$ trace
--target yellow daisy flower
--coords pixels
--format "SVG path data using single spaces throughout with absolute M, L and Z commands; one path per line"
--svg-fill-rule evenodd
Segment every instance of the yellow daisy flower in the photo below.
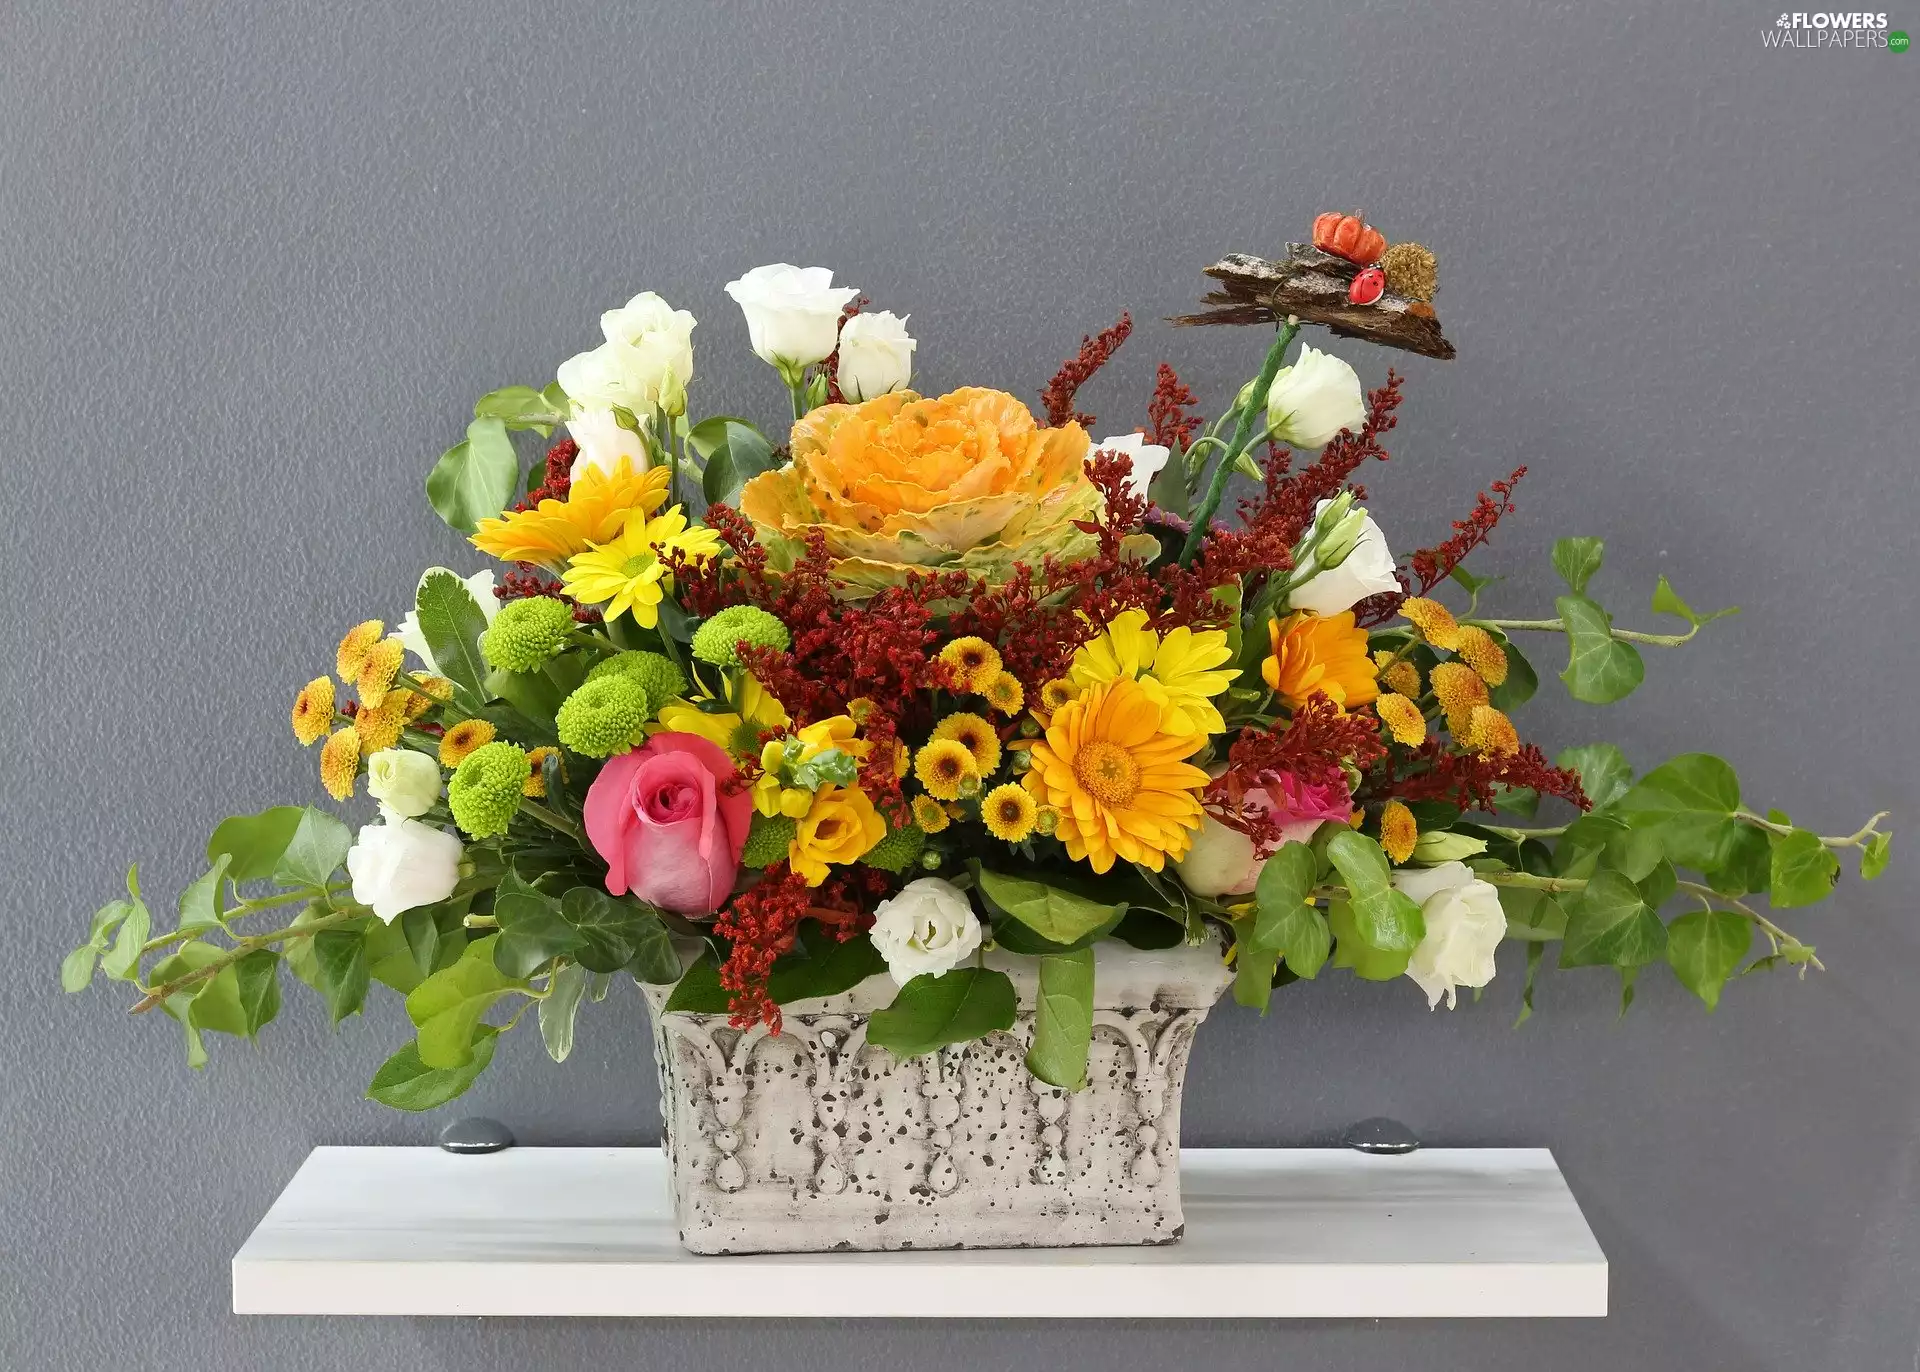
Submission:
M 699 525 L 690 529 L 683 508 L 678 507 L 652 518 L 637 514 L 631 516 L 618 536 L 572 556 L 562 577 L 567 593 L 580 603 L 605 605 L 604 616 L 611 620 L 627 613 L 640 627 L 653 628 L 658 624 L 658 605 L 672 585 L 671 573 L 662 558 L 669 549 L 678 549 L 703 558 L 715 555 L 721 548 L 718 533 Z
M 1410 699 L 1416 698 L 1422 693 L 1420 673 L 1416 664 L 1406 659 L 1395 661 L 1393 652 L 1381 650 L 1373 654 L 1373 659 L 1380 670 L 1379 681 L 1386 688 Z
M 1514 724 L 1504 713 L 1489 705 L 1475 705 L 1471 711 L 1467 740 L 1479 753 L 1504 756 L 1519 752 L 1520 740 Z
M 350 629 L 340 642 L 336 654 L 336 674 L 343 683 L 352 684 L 360 675 L 370 650 L 381 641 L 385 626 L 378 618 L 362 622 Z
M 428 676 L 417 679 L 421 691 L 407 691 L 403 712 L 407 721 L 411 722 L 426 714 L 437 705 L 451 701 L 453 693 L 453 684 L 448 678 L 437 676 Z
M 711 712 L 699 708 L 699 703 L 682 699 L 671 701 L 658 709 L 658 726 L 649 726 L 649 732 L 676 732 L 691 733 L 707 739 L 737 758 L 757 757 L 761 749 L 759 734 L 786 728 L 792 723 L 781 704 L 752 674 L 745 674 L 735 700 L 739 711 Z M 712 700 L 710 696 L 702 695 L 700 700 Z
M 309 746 L 328 732 L 333 720 L 335 694 L 332 680 L 324 675 L 311 680 L 298 694 L 292 708 L 290 719 L 293 732 L 302 746 Z
M 1002 747 L 997 733 L 989 721 L 978 714 L 959 712 L 947 716 L 936 725 L 930 735 L 932 740 L 951 740 L 962 744 L 971 756 L 976 773 L 983 778 L 990 776 L 999 768 L 1002 758 Z
M 1003 669 L 1003 662 L 997 649 L 985 640 L 975 636 L 967 636 L 955 640 L 944 647 L 938 657 L 953 670 L 956 690 L 963 692 L 974 692 L 995 678 Z
M 1031 793 L 1018 783 L 1006 783 L 989 792 L 982 802 L 981 815 L 983 822 L 990 833 L 1005 842 L 1017 843 L 1032 833 L 1039 808 Z
M 1024 705 L 1024 690 L 1018 678 L 1003 670 L 981 690 L 990 705 L 1001 714 L 1016 715 Z
M 969 781 L 978 784 L 978 772 L 971 751 L 961 742 L 951 739 L 932 741 L 920 750 L 915 759 L 915 775 L 929 794 L 939 800 L 953 801 L 958 799 Z
M 1487 630 L 1476 625 L 1466 625 L 1459 628 L 1457 653 L 1460 659 L 1468 663 L 1487 685 L 1496 687 L 1504 683 L 1508 674 L 1508 661 L 1505 651 Z
M 405 721 L 403 697 L 412 693 L 391 691 L 378 708 L 363 707 L 355 714 L 353 727 L 360 739 L 360 754 L 364 756 L 395 746 L 400 740 Z
M 1418 746 L 1426 738 L 1426 723 L 1422 713 L 1412 700 L 1401 694 L 1390 692 L 1381 695 L 1374 703 L 1377 715 L 1387 726 L 1396 742 L 1409 747 Z
M 366 653 L 356 680 L 356 686 L 362 705 L 371 708 L 378 708 L 384 704 L 402 663 L 404 647 L 398 638 L 386 638 L 371 646 Z
M 1417 824 L 1409 808 L 1398 800 L 1387 800 L 1381 815 L 1381 847 L 1391 861 L 1397 864 L 1405 862 L 1411 854 L 1418 840 Z
M 1460 644 L 1460 627 L 1450 611 L 1437 601 L 1422 597 L 1412 597 L 1402 603 L 1400 613 L 1413 624 L 1423 638 L 1434 647 L 1447 651 L 1454 651 Z
M 544 798 L 546 794 L 546 786 L 544 774 L 545 759 L 550 756 L 561 756 L 561 750 L 551 746 L 540 746 L 529 750 L 526 755 L 531 768 L 530 774 L 523 786 L 523 796 L 537 799 Z
M 1022 782 L 1037 800 L 1059 811 L 1058 833 L 1070 857 L 1104 874 L 1120 859 L 1161 871 L 1167 859 L 1184 857 L 1203 819 L 1199 795 L 1209 780 L 1206 772 L 1185 760 L 1206 744 L 1205 734 L 1173 731 L 1167 722 L 1175 707 L 1157 700 L 1144 683 L 1124 676 L 1092 686 L 1055 714 L 1045 739 L 1032 746 L 1032 765 Z
M 1437 664 L 1429 674 L 1432 689 L 1443 710 L 1449 731 L 1463 744 L 1470 743 L 1473 737 L 1471 721 L 1474 708 L 1489 705 L 1489 696 L 1486 684 L 1466 663 L 1449 661 Z
M 572 485 L 565 500 L 543 499 L 535 508 L 480 521 L 471 541 L 475 547 L 503 561 L 532 563 L 554 572 L 560 571 L 572 555 L 613 539 L 624 527 L 631 513 L 650 516 L 665 504 L 670 473 L 664 465 L 635 471 L 629 458 L 622 458 L 612 472 L 586 468 Z
M 481 719 L 467 719 L 447 728 L 439 745 L 438 756 L 442 766 L 451 769 L 456 768 L 474 751 L 495 739 L 497 730 L 491 722 Z
M 1166 708 L 1165 726 L 1170 733 L 1216 733 L 1225 729 L 1223 718 L 1210 699 L 1225 691 L 1236 674 L 1231 670 L 1217 670 L 1232 657 L 1225 631 L 1176 628 L 1163 635 L 1146 628 L 1148 616 L 1141 610 L 1127 610 L 1115 618 L 1101 635 L 1077 650 L 1069 674 L 1070 683 L 1079 689 L 1124 678 L 1139 681 L 1152 699 Z
M 911 809 L 914 822 L 927 834 L 934 834 L 945 830 L 952 822 L 944 807 L 931 796 L 918 796 L 913 799 Z
M 320 773 L 323 786 L 334 799 L 344 802 L 353 795 L 360 762 L 360 737 L 352 727 L 340 729 L 331 735 L 323 746 L 320 758 Z

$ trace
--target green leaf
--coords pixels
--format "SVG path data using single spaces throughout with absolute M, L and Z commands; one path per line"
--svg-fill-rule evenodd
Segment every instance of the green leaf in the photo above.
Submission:
M 1628 790 L 1633 782 L 1632 768 L 1623 751 L 1613 744 L 1598 743 L 1563 749 L 1555 758 L 1555 765 L 1574 772 L 1579 776 L 1583 790 L 1596 810 L 1604 809 Z
M 1797 828 L 1787 835 L 1775 835 L 1770 838 L 1770 860 L 1769 899 L 1773 907 L 1781 909 L 1810 905 L 1825 899 L 1831 892 L 1839 876 L 1839 862 L 1814 833 Z
M 151 915 L 145 903 L 136 896 L 128 902 L 127 914 L 119 923 L 116 937 L 111 947 L 101 958 L 100 969 L 110 979 L 121 981 L 137 981 L 142 949 L 151 932 Z
M 1567 921 L 1565 910 L 1554 896 L 1547 892 L 1521 887 L 1503 887 L 1500 891 L 1500 899 L 1507 926 L 1506 937 L 1535 945 L 1564 937 Z
M 478 644 L 487 624 L 484 613 L 460 577 L 444 569 L 432 569 L 421 579 L 416 594 L 416 615 L 420 630 L 440 672 L 477 698 L 484 698 L 488 669 Z
M 329 928 L 313 936 L 313 950 L 318 989 L 325 1001 L 335 1024 L 362 1009 L 370 980 L 365 931 L 348 928 Z
M 1499 686 L 1489 689 L 1489 703 L 1495 708 L 1510 714 L 1532 699 L 1538 688 L 1537 673 L 1530 661 L 1513 641 L 1504 635 L 1494 633 L 1506 656 L 1508 669 L 1506 678 Z
M 1736 896 L 1767 891 L 1771 882 L 1771 858 L 1768 836 L 1758 828 L 1742 823 L 1736 825 L 1721 862 L 1703 873 L 1709 886 L 1721 895 Z
M 223 852 L 214 858 L 212 868 L 184 889 L 178 900 L 179 929 L 197 932 L 222 925 L 225 913 L 223 898 L 226 875 L 232 859 L 230 854 Z
M 1593 965 L 1636 967 L 1661 959 L 1667 950 L 1666 928 L 1647 905 L 1639 888 L 1623 874 L 1604 867 L 1591 878 L 1587 887 L 1569 902 L 1567 927 L 1558 964 L 1564 968 Z
M 1724 986 L 1748 954 L 1753 928 L 1748 918 L 1729 911 L 1705 910 L 1679 916 L 1668 927 L 1668 960 L 1679 980 L 1711 1010 L 1716 1008 Z
M 306 809 L 296 806 L 278 806 L 253 815 L 228 818 L 217 826 L 208 842 L 206 856 L 209 862 L 216 862 L 223 854 L 229 858 L 227 877 L 237 884 L 271 877 L 300 825 Z
M 1001 874 L 982 868 L 977 871 L 980 893 L 992 910 L 1021 923 L 1045 939 L 1060 945 L 1071 945 L 1102 925 L 1111 925 L 1124 913 L 1125 905 L 1099 902 L 1034 880 Z
M 1354 830 L 1344 829 L 1333 834 L 1326 846 L 1327 857 L 1340 873 L 1347 888 L 1354 919 L 1354 933 L 1373 950 L 1384 952 L 1411 952 L 1424 936 L 1425 926 L 1419 905 L 1392 887 L 1387 860 L 1377 842 Z
M 61 983 L 65 991 L 72 993 L 84 990 L 90 984 L 100 957 L 107 950 L 114 931 L 122 925 L 132 911 L 133 902 L 116 898 L 97 910 L 91 919 L 87 941 L 67 954 L 61 967 Z
M 352 844 L 352 836 L 347 826 L 331 814 L 312 807 L 305 807 L 293 835 L 274 870 L 274 879 L 286 885 L 325 886 L 340 868 Z
M 906 1059 L 928 1054 L 946 1045 L 969 1042 L 1012 1027 L 1017 1013 L 1017 999 L 1012 982 L 1003 972 L 975 967 L 957 967 L 941 975 L 919 975 L 902 987 L 889 1007 L 874 1012 L 869 1020 L 867 1041 Z
M 728 1012 L 729 994 L 719 983 L 718 967 L 711 951 L 705 951 L 682 975 L 664 1005 L 664 1013 L 723 1014 Z
M 1236 1003 L 1256 1010 L 1264 1017 L 1268 1011 L 1275 977 L 1279 967 L 1279 953 L 1276 948 L 1260 945 L 1253 937 L 1252 920 L 1243 918 L 1234 924 L 1236 934 L 1235 975 L 1233 993 Z
M 494 416 L 473 419 L 465 439 L 445 452 L 426 478 L 426 490 L 430 505 L 446 524 L 463 534 L 471 536 L 481 520 L 498 516 L 513 499 L 520 467 L 504 422 Z
M 852 786 L 857 778 L 858 763 L 852 755 L 837 747 L 829 747 L 793 768 L 794 785 L 804 789 L 817 790 L 827 785 Z
M 501 931 L 495 943 L 494 957 L 497 968 L 509 978 L 525 978 L 544 968 L 555 958 L 583 948 L 587 941 L 561 914 L 560 903 L 508 871 L 496 889 L 493 910 Z
M 1034 1040 L 1025 1062 L 1033 1076 L 1056 1087 L 1077 1091 L 1086 1085 L 1091 1030 L 1095 967 L 1091 948 L 1038 958 L 1038 996 L 1036 1006 Z
M 279 974 L 282 958 L 275 949 L 257 948 L 243 955 L 230 967 L 234 977 L 236 998 L 244 1034 L 250 1038 L 277 1016 L 281 1005 Z
M 1651 601 L 1651 610 L 1655 613 L 1669 614 L 1685 620 L 1693 627 L 1698 627 L 1717 619 L 1739 613 L 1738 607 L 1730 607 L 1702 615 L 1692 609 L 1672 588 L 1666 577 L 1663 573 L 1658 579 Z
M 1890 861 L 1891 833 L 1876 833 L 1866 844 L 1862 850 L 1860 861 L 1860 875 L 1864 881 L 1872 881 L 1884 872 Z
M 436 1108 L 461 1095 L 490 1063 L 496 1047 L 498 1028 L 481 1024 L 474 1032 L 471 1055 L 466 1062 L 456 1068 L 438 1069 L 427 1066 L 422 1060 L 415 1044 L 409 1043 L 386 1061 L 376 1073 L 366 1093 L 368 1098 L 396 1109 L 417 1112 Z
M 1502 579 L 1498 577 L 1482 577 L 1467 570 L 1463 564 L 1458 564 L 1449 572 L 1449 578 L 1461 586 L 1471 595 L 1476 595 L 1480 591 Z
M 1331 936 L 1326 918 L 1317 908 L 1303 904 L 1295 907 L 1269 929 L 1264 911 L 1260 919 L 1261 928 L 1256 933 L 1257 938 L 1274 940 L 1273 945 L 1297 977 L 1312 980 L 1326 962 L 1331 949 Z
M 1538 970 L 1544 956 L 1544 944 L 1536 942 L 1527 944 L 1526 964 L 1522 992 L 1522 1007 L 1512 1026 L 1517 1029 L 1531 1017 L 1534 1011 L 1534 993 Z
M 495 935 L 470 942 L 459 961 L 425 979 L 406 997 L 407 1014 L 418 1030 L 419 1060 L 430 1068 L 452 1069 L 465 1066 L 472 1058 L 481 1016 L 502 998 L 525 989 L 525 983 L 509 978 L 497 968 L 493 958 Z
M 775 966 L 768 982 L 769 995 L 778 1004 L 841 994 L 871 977 L 886 971 L 885 961 L 869 939 L 861 934 L 842 943 L 823 931 L 805 934 L 807 956 L 782 958 Z
M 1574 700 L 1603 705 L 1624 698 L 1640 685 L 1644 677 L 1644 663 L 1636 648 L 1613 637 L 1611 616 L 1597 603 L 1580 595 L 1561 596 L 1554 603 L 1568 634 L 1570 653 L 1568 667 L 1560 674 Z
M 1184 454 L 1173 455 L 1148 486 L 1148 499 L 1163 510 L 1183 521 L 1191 517 L 1191 498 Z
M 706 464 L 702 482 L 703 492 L 709 504 L 724 503 L 735 506 L 747 481 L 777 465 L 773 448 L 766 438 L 749 421 L 725 416 L 705 419 L 688 431 L 687 444 Z
M 547 996 L 539 1002 L 537 1013 L 541 1036 L 548 1055 L 555 1063 L 564 1062 L 570 1054 L 574 1041 L 577 1012 L 591 974 L 577 964 L 569 964 L 554 973 L 549 984 Z
M 671 948 L 671 936 L 657 911 L 631 897 L 616 898 L 597 888 L 582 886 L 567 890 L 560 903 L 560 917 L 582 938 L 576 958 L 588 971 L 610 973 L 632 966 L 636 979 L 664 984 L 674 981 L 679 974 L 678 961 Z
M 474 414 L 477 419 L 498 419 L 507 429 L 533 429 L 546 436 L 554 425 L 565 421 L 570 411 L 566 406 L 556 407 L 543 392 L 524 385 L 503 387 L 485 395 L 475 402 Z
M 1740 824 L 1732 818 L 1741 803 L 1737 775 L 1724 760 L 1709 754 L 1685 754 L 1655 768 L 1617 800 L 1613 810 L 1631 826 L 1653 829 L 1666 853 L 1675 864 L 1706 872 L 1721 867 L 1732 853 Z
M 1590 579 L 1601 568 L 1604 552 L 1604 540 L 1593 537 L 1567 537 L 1556 540 L 1552 550 L 1552 562 L 1555 569 L 1576 596 L 1583 595 Z
M 1283 946 L 1265 935 L 1281 921 L 1290 917 L 1295 909 L 1305 904 L 1318 878 L 1320 866 L 1319 859 L 1310 846 L 1297 840 L 1284 844 L 1269 857 L 1260 873 L 1254 891 L 1258 914 L 1254 935 L 1255 940 L 1267 946 Z
M 1405 973 L 1412 950 L 1384 951 L 1369 947 L 1358 932 L 1355 911 L 1349 902 L 1337 900 L 1330 902 L 1327 917 L 1330 932 L 1335 941 L 1332 966 L 1349 969 L 1364 980 L 1389 981 Z
M 442 965 L 440 954 L 441 934 L 435 906 L 417 906 L 403 911 L 396 922 L 407 951 L 420 978 L 430 975 Z M 413 987 L 409 985 L 403 989 L 409 992 Z
M 87 988 L 92 980 L 101 951 L 90 945 L 84 944 L 70 951 L 62 960 L 60 977 L 63 990 L 69 993 L 76 993 Z

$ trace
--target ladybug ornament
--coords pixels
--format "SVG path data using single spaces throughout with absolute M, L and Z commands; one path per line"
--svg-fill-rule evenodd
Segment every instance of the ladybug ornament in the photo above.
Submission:
M 1348 295 L 1350 303 L 1362 306 L 1374 304 L 1383 296 L 1386 285 L 1386 274 L 1378 267 L 1368 267 L 1357 274 L 1350 285 Z
M 1312 242 L 1316 248 L 1367 268 L 1379 260 L 1387 247 L 1384 235 L 1366 223 L 1361 215 L 1329 212 L 1316 216 L 1312 231 Z

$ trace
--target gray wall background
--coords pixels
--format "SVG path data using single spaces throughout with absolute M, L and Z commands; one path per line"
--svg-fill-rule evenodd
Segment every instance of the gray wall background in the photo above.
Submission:
M 1142 422 L 1154 362 L 1170 356 L 1215 411 L 1258 360 L 1251 333 L 1177 333 L 1157 320 L 1190 306 L 1219 251 L 1275 249 L 1324 207 L 1353 205 L 1440 252 L 1452 365 L 1337 344 L 1373 383 L 1391 362 L 1411 377 L 1393 465 L 1366 475 L 1397 548 L 1434 541 L 1482 483 L 1528 462 L 1520 513 L 1478 561 L 1510 614 L 1545 606 L 1551 538 L 1582 531 L 1611 538 L 1599 591 L 1632 614 L 1661 570 L 1698 606 L 1746 605 L 1605 715 L 1546 692 L 1524 725 L 1550 747 L 1612 736 L 1641 764 L 1696 746 L 1733 758 L 1754 798 L 1832 833 L 1885 806 L 1910 830 L 1916 805 L 1912 388 L 1920 345 L 1914 122 L 1920 56 L 1763 50 L 1766 5 L 1124 3 L 394 5 L 12 0 L 0 6 L 0 364 L 7 398 L 0 668 L 4 995 L 0 995 L 0 1365 L 11 1368 L 883 1367 L 1910 1368 L 1920 1334 L 1911 843 L 1890 877 L 1793 918 L 1833 971 L 1747 980 L 1711 1018 L 1661 972 L 1621 1023 L 1609 973 L 1548 978 L 1535 1021 L 1516 1033 L 1517 959 L 1478 1006 L 1429 1015 L 1414 988 L 1329 979 L 1285 993 L 1267 1024 L 1227 1006 L 1202 1036 L 1187 1106 L 1192 1144 L 1325 1143 L 1356 1117 L 1391 1112 L 1435 1143 L 1552 1145 L 1613 1264 L 1614 1314 L 1601 1323 L 786 1323 L 243 1320 L 227 1314 L 227 1258 L 312 1145 L 426 1142 L 438 1126 L 360 1101 L 364 1081 L 405 1032 L 394 1000 L 335 1034 L 303 991 L 256 1049 L 222 1040 L 204 1077 L 187 1071 L 170 1024 L 124 1021 L 121 990 L 63 998 L 54 967 L 133 857 L 164 904 L 221 816 L 320 792 L 283 723 L 290 695 L 364 614 L 399 615 L 422 564 L 475 562 L 426 508 L 419 482 L 482 390 L 533 380 L 594 339 L 597 312 L 651 287 L 701 317 L 695 407 L 777 418 L 785 402 L 720 285 L 763 260 L 827 264 L 914 323 L 923 385 L 994 384 L 1031 396 L 1083 333 L 1133 309 L 1140 331 L 1086 398 L 1116 432 Z M 523 1032 L 460 1110 L 497 1114 L 531 1143 L 650 1142 L 657 1122 L 643 1013 L 631 994 L 585 1017 L 576 1058 L 556 1069 Z

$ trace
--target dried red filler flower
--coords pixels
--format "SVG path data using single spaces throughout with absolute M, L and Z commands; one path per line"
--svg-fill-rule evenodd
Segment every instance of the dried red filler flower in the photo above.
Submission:
M 1187 414 L 1187 408 L 1197 404 L 1197 397 L 1179 378 L 1174 369 L 1165 361 L 1158 365 L 1154 392 L 1148 408 L 1151 443 L 1167 447 L 1177 456 L 1191 444 L 1193 434 L 1202 427 L 1203 421 L 1199 416 Z
M 1076 411 L 1074 407 L 1076 392 L 1107 361 L 1132 332 L 1131 314 L 1123 313 L 1115 325 L 1094 336 L 1084 336 L 1078 354 L 1064 363 L 1040 394 L 1049 426 L 1060 427 L 1072 421 L 1090 429 L 1096 422 L 1093 414 Z

